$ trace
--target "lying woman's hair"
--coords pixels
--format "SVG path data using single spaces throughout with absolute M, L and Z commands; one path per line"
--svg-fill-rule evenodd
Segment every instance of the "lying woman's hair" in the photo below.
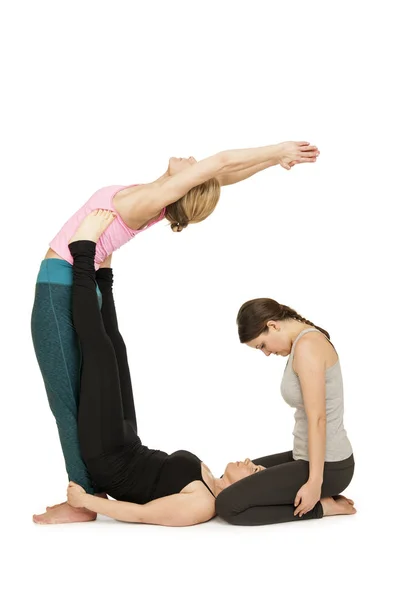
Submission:
M 283 321 L 293 319 L 304 323 L 316 328 L 330 339 L 329 333 L 320 327 L 300 315 L 293 309 L 288 306 L 280 304 L 273 299 L 263 298 L 249 300 L 243 304 L 238 312 L 237 321 L 239 337 L 241 343 L 248 343 L 256 338 L 261 334 L 268 331 L 267 321 Z
M 220 197 L 220 182 L 215 178 L 213 178 L 189 190 L 182 198 L 167 206 L 166 210 L 165 217 L 171 224 L 171 229 L 175 232 L 180 232 L 191 223 L 198 223 L 206 219 L 214 210 Z

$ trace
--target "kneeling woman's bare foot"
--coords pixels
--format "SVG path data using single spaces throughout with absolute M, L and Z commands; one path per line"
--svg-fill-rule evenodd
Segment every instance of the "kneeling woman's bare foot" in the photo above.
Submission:
M 336 500 L 343 499 L 347 502 L 354 506 L 354 502 L 353 500 L 346 497 L 342 495 L 336 495 L 338 496 L 333 496 L 333 499 Z
M 37 524 L 55 524 L 72 523 L 92 521 L 96 519 L 97 513 L 88 510 L 83 508 L 74 508 L 65 502 L 40 515 L 33 515 L 33 521 Z
M 69 242 L 70 243 L 81 240 L 89 240 L 95 242 L 97 242 L 101 235 L 110 225 L 116 216 L 116 214 L 110 211 L 101 209 L 97 209 L 85 217 Z
M 347 515 L 351 515 L 357 512 L 354 506 L 354 502 L 344 496 L 340 495 L 341 496 L 335 496 L 335 498 L 329 497 L 321 499 L 321 502 L 323 510 L 323 516 Z

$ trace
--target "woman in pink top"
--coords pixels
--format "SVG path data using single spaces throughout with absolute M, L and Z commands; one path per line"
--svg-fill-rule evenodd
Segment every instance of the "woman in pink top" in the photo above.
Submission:
M 68 242 L 85 216 L 97 208 L 112 210 L 117 216 L 96 245 L 95 269 L 109 266 L 111 254 L 136 235 L 164 218 L 169 221 L 174 232 L 181 232 L 188 224 L 201 222 L 214 211 L 220 196 L 220 187 L 241 181 L 268 167 L 279 164 L 289 171 L 295 164 L 315 162 L 319 153 L 318 149 L 307 142 L 286 142 L 280 144 L 258 148 L 224 151 L 198 162 L 192 157 L 187 159 L 171 158 L 166 172 L 158 179 L 148 184 L 125 186 L 110 186 L 97 191 L 67 222 L 51 242 L 39 271 L 31 323 L 33 343 L 44 381 L 50 407 L 55 417 L 69 480 L 78 483 L 89 493 L 96 493 L 81 456 L 78 439 L 77 420 L 81 356 L 78 341 L 72 324 L 71 305 L 72 275 L 72 258 L 68 248 Z M 93 520 L 97 514 L 86 509 L 74 508 L 65 502 L 47 509 L 45 514 L 33 516 L 36 523 L 60 523 Z M 102 295 L 98 289 L 99 305 Z

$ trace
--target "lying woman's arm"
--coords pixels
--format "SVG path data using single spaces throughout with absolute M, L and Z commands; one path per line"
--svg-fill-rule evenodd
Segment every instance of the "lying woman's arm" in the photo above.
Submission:
M 193 492 L 175 494 L 154 500 L 143 505 L 127 502 L 112 500 L 108 500 L 88 494 L 77 484 L 70 482 L 68 489 L 68 503 L 76 508 L 85 508 L 92 511 L 121 521 L 137 523 L 143 523 L 170 526 L 187 526 L 201 523 L 209 520 L 215 515 L 215 504 L 213 500 L 210 501 L 210 493 L 197 490 Z
M 255 148 L 223 151 L 210 157 L 200 161 L 181 171 L 163 180 L 141 186 L 137 190 L 133 189 L 132 193 L 135 194 L 135 211 L 139 205 L 142 212 L 153 215 L 166 206 L 171 204 L 183 197 L 190 189 L 213 178 L 218 179 L 222 185 L 228 185 L 242 180 L 263 169 L 276 164 L 281 164 L 284 168 L 289 169 L 296 163 L 305 162 L 315 162 L 319 150 L 307 142 L 286 142 L 281 144 Z

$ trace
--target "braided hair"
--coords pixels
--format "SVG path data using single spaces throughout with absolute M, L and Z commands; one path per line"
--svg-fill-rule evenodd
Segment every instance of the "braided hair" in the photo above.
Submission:
M 281 304 L 272 299 L 264 298 L 249 300 L 241 306 L 237 316 L 237 321 L 239 337 L 241 343 L 247 343 L 256 338 L 261 334 L 268 331 L 267 321 L 283 321 L 293 319 L 311 326 L 319 330 L 330 340 L 330 336 L 328 332 L 302 316 L 289 306 Z

